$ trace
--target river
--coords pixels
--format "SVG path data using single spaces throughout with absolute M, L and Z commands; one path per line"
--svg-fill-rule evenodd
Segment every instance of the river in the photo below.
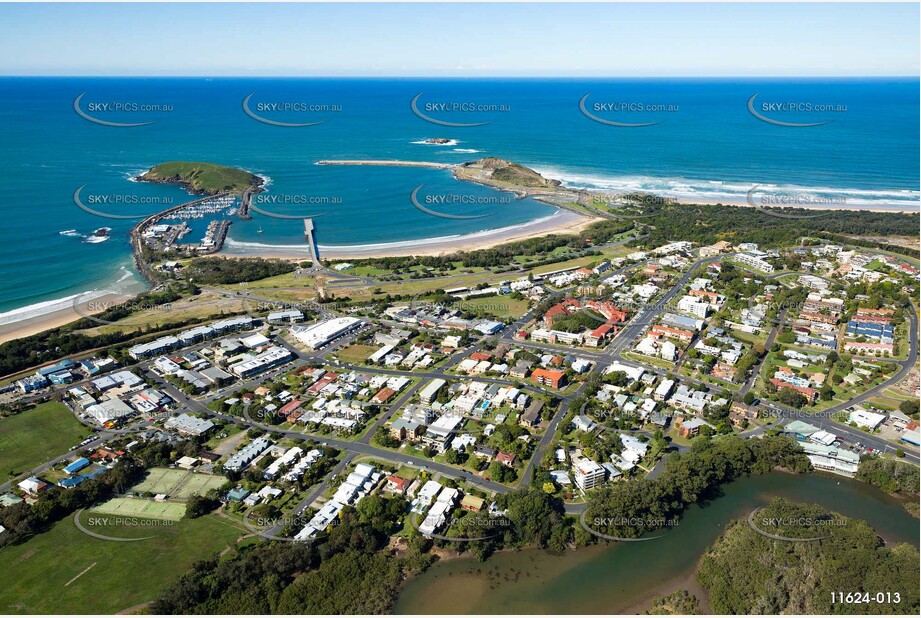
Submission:
M 766 505 L 772 497 L 783 497 L 799 502 L 818 503 L 831 510 L 867 521 L 887 543 L 905 541 L 919 546 L 918 521 L 905 512 L 899 501 L 866 483 L 822 474 L 794 475 L 775 473 L 738 480 L 724 487 L 722 495 L 703 505 L 692 505 L 676 526 L 663 530 L 661 538 L 646 542 L 593 546 L 557 556 L 535 549 L 497 553 L 484 563 L 467 558 L 443 561 L 406 584 L 396 601 L 393 613 L 402 614 L 578 614 L 642 613 L 653 597 L 684 587 L 705 598 L 693 577 L 699 560 L 730 520 L 746 516 L 754 508 Z

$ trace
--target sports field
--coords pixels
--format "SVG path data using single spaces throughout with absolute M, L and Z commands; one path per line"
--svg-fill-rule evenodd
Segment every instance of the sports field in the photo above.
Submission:
M 166 468 L 151 468 L 141 482 L 131 488 L 134 492 L 149 492 L 155 494 L 164 494 L 173 499 L 181 500 L 197 494 L 202 496 L 211 489 L 220 487 L 226 482 L 226 478 L 219 475 L 209 475 L 201 473 L 197 473 L 186 470 Z
M 57 402 L 47 402 L 13 416 L 0 419 L 0 483 L 5 483 L 11 477 L 28 471 L 51 459 L 64 453 L 77 444 L 90 433 L 88 428 L 79 423 L 71 412 L 64 404 Z
M 198 473 L 193 473 L 182 483 L 180 487 L 174 489 L 174 493 L 170 496 L 176 499 L 184 499 L 194 495 L 205 495 L 209 490 L 221 487 L 227 480 L 224 476 L 218 475 L 210 475 Z
M 161 519 L 177 521 L 181 519 L 185 512 L 185 504 L 132 498 L 114 498 L 90 510 L 94 513 L 116 515 L 126 517 Z
M 48 531 L 31 538 L 22 544 L 0 548 L 0 613 L 33 614 L 111 614 L 154 599 L 193 564 L 235 545 L 236 541 L 248 532 L 242 525 L 227 518 L 210 515 L 191 520 L 183 519 L 170 525 L 141 526 L 90 524 L 90 518 L 101 516 L 86 510 L 81 517 L 82 524 L 95 532 L 115 537 L 152 537 L 138 542 L 114 542 L 90 537 L 79 531 L 70 516 L 61 520 Z

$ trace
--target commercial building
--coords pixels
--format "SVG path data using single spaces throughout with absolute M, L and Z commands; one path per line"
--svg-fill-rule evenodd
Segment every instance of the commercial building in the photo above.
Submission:
M 301 321 L 305 318 L 303 312 L 299 310 L 286 310 L 282 311 L 272 312 L 268 314 L 267 319 L 270 324 L 275 324 L 292 323 Z
M 239 362 L 230 366 L 230 372 L 240 378 L 245 378 L 262 372 L 279 365 L 289 360 L 292 356 L 291 352 L 284 348 L 278 346 L 274 346 L 261 353 L 251 359 Z
M 134 360 L 138 360 L 162 354 L 168 351 L 174 350 L 180 346 L 180 339 L 174 336 L 165 336 L 148 343 L 136 345 L 129 349 L 129 354 Z
M 326 345 L 337 338 L 359 328 L 363 323 L 361 319 L 350 317 L 338 317 L 309 326 L 302 327 L 298 326 L 293 327 L 291 331 L 295 338 L 308 347 L 314 350 Z
M 185 435 L 198 436 L 205 434 L 215 427 L 214 423 L 206 419 L 201 419 L 184 413 L 177 416 L 171 417 L 164 423 L 164 427 Z

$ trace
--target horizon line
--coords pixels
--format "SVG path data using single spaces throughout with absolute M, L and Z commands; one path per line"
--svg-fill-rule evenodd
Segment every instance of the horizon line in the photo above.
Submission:
M 439 79 L 447 80 L 458 79 L 539 79 L 572 80 L 590 78 L 613 79 L 893 79 L 921 79 L 921 75 L 899 74 L 859 75 L 780 75 L 776 74 L 754 75 L 611 75 L 595 74 L 573 75 L 452 75 L 388 75 L 334 74 L 300 75 L 290 74 L 225 74 L 176 75 L 158 74 L 9 74 L 0 73 L 0 78 L 105 78 L 109 79 L 130 78 L 157 79 L 268 79 L 278 78 L 305 79 Z

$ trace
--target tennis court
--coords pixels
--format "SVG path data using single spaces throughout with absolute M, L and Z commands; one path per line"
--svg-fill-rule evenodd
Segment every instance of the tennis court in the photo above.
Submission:
M 174 487 L 173 492 L 170 497 L 176 499 L 185 499 L 193 495 L 203 495 L 212 489 L 221 487 L 226 481 L 225 477 L 218 475 L 210 475 L 198 473 L 190 473 L 184 482 L 178 487 Z
M 148 472 L 144 479 L 132 488 L 133 491 L 140 492 L 149 492 L 155 494 L 164 494 L 171 495 L 172 491 L 176 486 L 189 472 L 184 470 L 164 468 L 152 468 Z

